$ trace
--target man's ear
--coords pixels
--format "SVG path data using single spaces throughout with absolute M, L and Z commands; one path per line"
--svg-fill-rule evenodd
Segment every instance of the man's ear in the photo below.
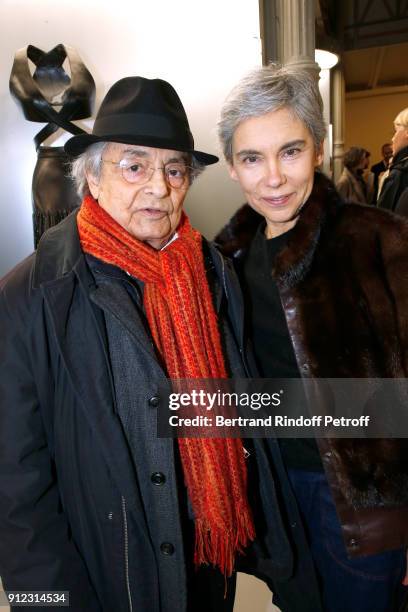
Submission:
M 95 200 L 98 200 L 100 190 L 99 183 L 99 179 L 97 179 L 94 175 L 89 172 L 86 172 L 86 177 L 90 193 Z

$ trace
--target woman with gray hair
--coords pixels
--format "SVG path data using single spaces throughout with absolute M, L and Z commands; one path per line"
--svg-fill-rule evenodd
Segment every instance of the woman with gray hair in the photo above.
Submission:
M 231 177 L 241 186 L 248 203 L 240 209 L 216 238 L 223 252 L 235 258 L 247 302 L 247 330 L 252 338 L 258 370 L 253 375 L 272 379 L 407 378 L 408 322 L 408 294 L 403 283 L 408 279 L 408 224 L 398 217 L 372 207 L 350 204 L 345 205 L 330 180 L 318 170 L 322 158 L 325 130 L 317 82 L 310 74 L 295 67 L 268 66 L 254 71 L 235 88 L 222 109 L 218 132 Z M 405 548 L 408 542 L 408 494 L 407 441 L 402 439 L 309 439 L 298 430 L 298 439 L 265 440 L 265 444 L 280 480 L 278 496 L 286 522 L 295 560 L 290 579 L 273 579 L 274 600 L 283 612 L 386 612 L 397 609 L 404 595 Z M 321 603 L 311 602 L 310 593 L 313 587 L 310 559 L 319 584 Z M 262 573 L 251 567 L 246 569 L 262 578 Z

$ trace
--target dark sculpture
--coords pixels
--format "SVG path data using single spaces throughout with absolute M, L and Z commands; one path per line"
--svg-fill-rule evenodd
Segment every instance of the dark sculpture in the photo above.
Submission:
M 32 183 L 34 240 L 35 249 L 43 232 L 60 221 L 81 203 L 68 174 L 68 165 L 69 159 L 62 147 L 42 146 L 43 142 L 61 128 L 75 135 L 85 132 L 70 121 L 89 117 L 92 113 L 95 94 L 95 84 L 92 76 L 81 60 L 77 52 L 71 47 L 60 44 L 47 53 L 30 44 L 16 52 L 10 78 L 10 91 L 15 100 L 22 108 L 25 118 L 29 121 L 47 123 L 34 138 L 38 156 Z M 28 59 L 36 65 L 35 72 L 31 74 Z M 63 63 L 67 59 L 69 64 L 70 76 L 64 68 Z

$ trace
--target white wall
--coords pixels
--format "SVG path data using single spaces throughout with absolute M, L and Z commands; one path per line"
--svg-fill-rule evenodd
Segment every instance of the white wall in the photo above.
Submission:
M 75 47 L 92 74 L 97 84 L 97 107 L 111 84 L 124 76 L 136 75 L 165 78 L 176 88 L 187 111 L 197 147 L 207 152 L 217 152 L 215 126 L 222 102 L 230 89 L 243 74 L 261 62 L 257 0 L 208 0 L 204 3 L 193 0 L 57 0 L 0 0 L 0 155 L 0 277 L 33 249 L 31 210 L 31 179 L 36 159 L 33 136 L 43 125 L 26 121 L 21 110 L 9 94 L 8 82 L 15 51 L 29 43 L 47 51 L 60 42 Z M 195 226 L 211 238 L 243 200 L 239 190 L 228 178 L 222 163 L 208 169 L 192 188 L 187 200 L 186 208 Z M 91 127 L 92 121 L 78 122 L 83 127 Z M 55 142 L 60 145 L 66 138 L 62 137 Z

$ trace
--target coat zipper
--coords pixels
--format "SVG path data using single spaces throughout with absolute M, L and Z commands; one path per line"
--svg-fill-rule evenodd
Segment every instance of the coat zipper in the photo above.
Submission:
M 251 378 L 251 374 L 249 366 L 247 362 L 246 352 L 244 348 L 244 328 L 242 323 L 239 338 L 237 336 L 237 343 L 243 366 L 244 371 L 247 377 Z M 222 270 L 222 282 L 227 302 L 229 301 L 229 296 L 226 276 L 225 263 L 224 259 L 221 254 L 217 252 L 221 260 Z M 243 297 L 241 300 L 242 309 L 241 307 L 241 319 L 243 316 Z M 234 336 L 235 336 L 234 325 L 230 317 L 232 327 Z M 237 280 L 238 283 L 238 277 Z
M 125 571 L 126 583 L 128 598 L 129 608 L 130 612 L 133 610 L 130 586 L 129 573 L 129 558 L 128 535 L 128 529 L 126 511 L 126 500 L 122 495 L 122 510 L 124 530 L 125 556 Z

